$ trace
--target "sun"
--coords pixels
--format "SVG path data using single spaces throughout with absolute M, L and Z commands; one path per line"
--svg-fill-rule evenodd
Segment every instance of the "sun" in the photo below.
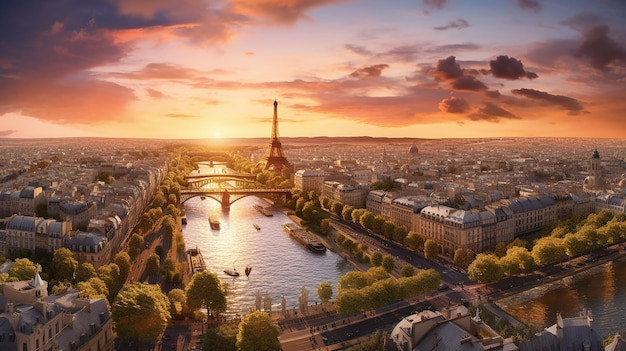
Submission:
M 217 129 L 214 133 L 214 138 L 221 138 L 221 132 L 218 130 Z

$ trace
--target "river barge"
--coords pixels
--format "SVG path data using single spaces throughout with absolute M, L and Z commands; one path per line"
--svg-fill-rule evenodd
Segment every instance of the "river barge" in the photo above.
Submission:
M 326 248 L 321 241 L 316 238 L 313 234 L 293 223 L 287 223 L 282 225 L 284 231 L 306 247 L 306 248 L 315 253 L 326 253 Z
M 273 213 L 267 208 L 260 205 L 254 205 L 253 207 L 258 211 L 264 215 L 264 216 L 268 217 L 272 217 L 273 215 Z
M 192 274 L 206 270 L 206 265 L 201 252 L 199 248 L 196 247 L 195 249 L 191 249 L 187 250 L 188 257 L 190 267 Z

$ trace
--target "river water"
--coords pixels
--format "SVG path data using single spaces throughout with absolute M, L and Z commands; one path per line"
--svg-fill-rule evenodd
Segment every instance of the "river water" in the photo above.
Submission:
M 583 309 L 592 311 L 594 327 L 603 338 L 625 330 L 626 314 L 626 260 L 621 260 L 592 268 L 586 271 L 550 284 L 535 288 L 520 294 L 498 301 L 498 305 L 525 324 L 540 328 L 550 326 L 556 323 L 556 315 L 559 311 L 564 318 L 578 316 Z
M 232 204 L 229 210 L 223 210 L 218 202 L 209 198 L 203 199 L 196 197 L 185 202 L 184 207 L 188 223 L 182 227 L 187 249 L 198 247 L 201 251 L 208 270 L 216 273 L 222 283 L 229 285 L 228 312 L 233 313 L 246 314 L 254 307 L 258 291 L 263 298 L 268 293 L 272 300 L 273 310 L 280 309 L 283 295 L 289 309 L 297 307 L 303 285 L 308 291 L 308 299 L 311 304 L 319 300 L 317 296 L 317 286 L 324 281 L 330 282 L 335 293 L 337 280 L 344 274 L 354 269 L 345 260 L 335 253 L 328 250 L 325 254 L 316 254 L 307 249 L 282 230 L 282 224 L 294 221 L 274 208 L 272 217 L 267 217 L 252 207 L 256 205 L 267 207 L 268 203 L 257 197 L 249 196 L 241 199 Z M 212 230 L 208 220 L 209 216 L 217 216 L 220 220 L 220 230 Z M 242 274 L 234 279 L 222 271 L 234 268 Z M 247 278 L 244 273 L 246 266 L 252 267 L 251 273 Z M 256 230 L 252 224 L 258 224 L 261 229 Z

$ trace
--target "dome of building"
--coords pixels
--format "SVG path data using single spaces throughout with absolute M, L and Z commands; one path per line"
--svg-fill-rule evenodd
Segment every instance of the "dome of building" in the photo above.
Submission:
M 412 154 L 418 154 L 418 149 L 416 145 L 414 143 L 409 149 L 409 153 Z

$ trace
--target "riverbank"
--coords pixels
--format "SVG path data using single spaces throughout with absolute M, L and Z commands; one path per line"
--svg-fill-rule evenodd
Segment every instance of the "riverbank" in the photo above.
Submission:
M 592 275 L 597 274 L 607 265 L 618 263 L 626 261 L 626 242 L 612 246 L 607 249 L 611 254 L 599 257 L 589 254 L 556 264 L 528 274 L 524 276 L 516 277 L 516 280 L 510 281 L 502 290 L 491 292 L 483 305 L 491 312 L 503 319 L 508 320 L 511 325 L 516 326 L 541 329 L 550 325 L 556 316 L 546 316 L 545 325 L 528 325 L 509 312 L 508 309 L 521 304 L 527 308 L 531 308 L 526 303 L 550 291 Z M 498 285 L 502 286 L 502 281 L 488 286 L 488 288 L 494 289 Z M 582 309 L 588 306 L 574 306 Z M 510 286 L 514 281 L 516 285 Z

